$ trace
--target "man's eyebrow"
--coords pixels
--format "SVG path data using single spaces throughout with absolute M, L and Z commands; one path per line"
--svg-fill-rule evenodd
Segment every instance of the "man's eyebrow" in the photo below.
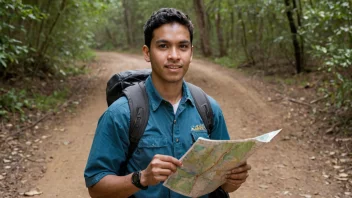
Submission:
M 181 43 L 179 44 L 188 44 L 192 43 L 188 40 L 184 40 L 179 42 Z
M 161 40 L 157 40 L 156 43 L 168 43 L 168 41 L 163 39 L 159 39 Z
M 157 45 L 159 43 L 169 43 L 169 41 L 162 39 L 156 41 Z M 183 40 L 178 43 L 182 44 L 188 44 L 192 43 L 188 40 Z

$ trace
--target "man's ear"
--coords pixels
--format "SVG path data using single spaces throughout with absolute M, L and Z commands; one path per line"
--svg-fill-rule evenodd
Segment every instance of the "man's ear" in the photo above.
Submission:
M 145 61 L 150 62 L 150 53 L 149 49 L 145 44 L 142 49 Z

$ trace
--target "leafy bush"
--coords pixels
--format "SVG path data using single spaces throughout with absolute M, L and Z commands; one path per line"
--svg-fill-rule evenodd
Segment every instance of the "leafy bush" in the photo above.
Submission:
M 29 93 L 25 90 L 18 90 L 13 88 L 7 91 L 1 88 L 0 91 L 2 93 L 0 96 L 0 119 L 3 118 L 7 119 L 10 114 L 16 114 L 16 113 L 20 114 L 22 120 L 26 118 L 26 110 L 37 109 L 43 111 L 53 110 L 55 111 L 58 104 L 62 103 L 67 97 L 69 92 L 68 89 L 58 90 L 60 91 L 55 91 L 49 96 L 38 93 Z
M 20 65 L 20 63 L 26 61 L 30 61 L 30 51 L 34 52 L 36 49 L 31 48 L 27 42 L 23 39 L 28 32 L 28 28 L 26 28 L 25 24 L 31 23 L 34 21 L 38 21 L 44 19 L 45 15 L 39 11 L 37 7 L 23 4 L 20 0 L 4 0 L 0 2 L 0 18 L 3 20 L 0 24 L 0 34 L 2 35 L 0 38 L 0 74 L 6 75 L 8 71 L 14 70 L 16 65 Z
M 67 89 L 63 89 L 65 90 L 56 91 L 52 92 L 54 93 L 48 96 L 40 94 L 34 94 L 34 96 L 33 101 L 37 109 L 38 108 L 39 110 L 46 111 L 53 109 L 54 111 L 58 110 L 54 108 L 56 108 L 57 104 L 59 104 L 67 98 L 68 94 L 69 93 Z
M 32 102 L 27 99 L 27 92 L 24 90 L 16 91 L 16 89 L 12 89 L 8 91 L 5 90 L 1 88 L 0 91 L 5 94 L 0 95 L 0 117 L 8 118 L 8 116 L 9 112 L 14 113 L 20 113 L 22 117 L 23 115 L 24 117 L 24 112 L 23 108 L 29 108 L 31 107 L 31 103 Z
M 94 35 L 91 31 L 93 26 L 99 21 L 103 10 L 106 8 L 107 4 L 97 0 L 71 0 L 49 1 L 32 1 L 10 0 L 0 1 L 0 17 L 2 22 L 0 24 L 0 56 L 0 78 L 5 77 L 37 75 L 44 76 L 49 73 L 54 74 L 60 74 L 62 67 L 68 64 L 72 64 L 75 60 L 80 59 L 85 60 L 90 57 L 92 52 L 89 48 L 92 44 Z
M 310 7 L 305 14 L 306 26 L 303 32 L 310 42 L 312 47 L 311 52 L 313 54 L 320 60 L 322 60 L 323 64 L 321 70 L 331 73 L 333 77 L 330 81 L 330 90 L 327 86 L 324 91 L 328 94 L 331 95 L 332 101 L 337 107 L 345 107 L 350 110 L 352 110 L 352 43 L 352 3 L 340 0 L 336 1 L 322 0 L 314 7 Z

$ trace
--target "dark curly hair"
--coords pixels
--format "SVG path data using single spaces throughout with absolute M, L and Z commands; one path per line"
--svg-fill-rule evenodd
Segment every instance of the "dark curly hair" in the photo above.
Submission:
M 172 8 L 161 8 L 161 9 L 153 13 L 152 15 L 145 24 L 144 27 L 144 36 L 145 44 L 149 49 L 150 47 L 151 41 L 153 37 L 153 31 L 163 25 L 175 22 L 179 23 L 187 27 L 189 31 L 190 35 L 190 40 L 192 44 L 193 36 L 193 31 L 194 27 L 190 19 L 187 15 L 180 11 L 176 9 Z

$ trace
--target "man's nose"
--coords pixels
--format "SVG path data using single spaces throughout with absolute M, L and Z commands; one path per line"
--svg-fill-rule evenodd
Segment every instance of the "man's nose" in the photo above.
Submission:
M 176 60 L 180 59 L 179 51 L 178 51 L 176 47 L 174 47 L 170 48 L 170 49 L 168 57 L 170 59 Z

